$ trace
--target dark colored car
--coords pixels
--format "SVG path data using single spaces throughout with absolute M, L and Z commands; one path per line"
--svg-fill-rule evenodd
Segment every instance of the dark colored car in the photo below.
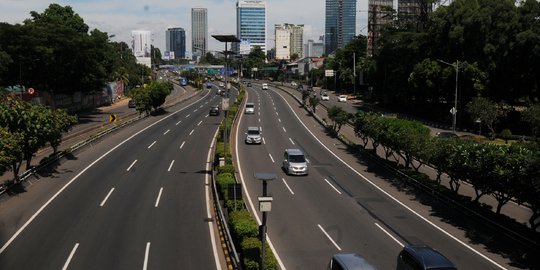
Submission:
M 300 84 L 297 86 L 297 90 L 303 90 L 304 89 L 302 84 Z
M 327 270 L 375 270 L 376 268 L 364 259 L 364 258 L 357 254 L 343 253 L 345 254 L 334 254 L 328 266 Z
M 209 115 L 212 116 L 219 116 L 220 112 L 220 110 L 219 106 L 213 106 L 210 108 Z
M 136 101 L 132 99 L 130 100 L 129 100 L 128 104 L 128 108 L 136 108 Z
M 405 246 L 398 256 L 397 261 L 397 270 L 406 270 L 410 269 L 417 270 L 427 270 L 431 269 L 444 270 L 457 270 L 453 263 L 438 251 L 430 247 L 423 245 L 409 245 Z
M 247 85 L 247 87 L 251 87 L 252 86 L 251 82 L 248 82 Z

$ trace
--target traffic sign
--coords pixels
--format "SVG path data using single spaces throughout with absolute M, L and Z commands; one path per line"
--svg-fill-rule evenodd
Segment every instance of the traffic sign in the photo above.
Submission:
M 34 89 L 30 87 L 30 88 L 27 89 L 28 94 L 32 95 L 36 92 L 35 91 Z
M 451 114 L 454 115 L 458 112 L 457 111 L 455 107 L 452 107 L 452 109 L 450 111 Z
M 325 76 L 328 77 L 333 77 L 334 75 L 334 70 L 325 70 Z
M 112 114 L 110 115 L 109 116 L 109 122 L 113 123 L 112 122 L 116 123 L 117 118 L 116 114 Z

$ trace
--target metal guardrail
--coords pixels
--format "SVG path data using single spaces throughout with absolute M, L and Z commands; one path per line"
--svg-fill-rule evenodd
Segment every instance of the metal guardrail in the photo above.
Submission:
M 8 191 L 15 186 L 28 180 L 29 177 L 32 176 L 43 169 L 46 168 L 55 162 L 57 162 L 68 155 L 89 144 L 117 130 L 141 119 L 147 117 L 147 115 L 139 114 L 139 115 L 128 120 L 118 125 L 114 125 L 111 127 L 92 135 L 88 138 L 79 142 L 78 142 L 64 150 L 57 153 L 55 156 L 51 157 L 45 162 L 29 169 L 20 174 L 19 175 L 18 179 L 15 179 L 6 184 L 0 186 L 0 198 L 8 194 Z M 173 102 L 162 107 L 169 108 L 176 105 L 176 103 L 182 101 L 190 99 L 197 95 L 199 93 L 195 92 L 194 93 L 183 98 L 176 98 L 177 102 Z M 132 113 L 127 115 L 133 115 Z
M 379 160 L 378 156 L 376 157 L 369 153 L 364 152 L 364 156 L 368 157 L 373 161 L 387 169 L 388 171 L 392 172 L 397 176 L 411 184 L 425 193 L 453 208 L 461 210 L 466 215 L 469 217 L 475 218 L 480 221 L 489 226 L 493 229 L 503 233 L 512 239 L 530 248 L 540 249 L 540 243 L 537 242 L 521 234 L 502 225 L 467 207 L 447 196 L 422 183 L 391 166 Z M 350 141 L 345 137 L 339 134 L 338 139 L 347 146 L 354 146 L 353 142 Z M 297 100 L 301 104 L 302 104 L 301 100 L 288 90 L 275 85 L 276 88 L 286 92 Z M 312 114 L 314 117 L 321 125 L 326 126 L 326 123 L 314 114 Z M 326 106 L 321 104 L 323 107 L 327 108 Z M 306 110 L 310 111 L 309 109 L 305 108 Z

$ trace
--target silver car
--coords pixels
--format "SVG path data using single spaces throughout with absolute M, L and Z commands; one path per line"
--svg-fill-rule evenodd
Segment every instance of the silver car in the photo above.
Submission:
M 248 127 L 246 133 L 245 143 L 248 144 L 261 144 L 262 140 L 262 136 L 261 138 L 262 133 L 259 128 L 260 127 Z
M 301 150 L 297 149 L 286 149 L 284 153 L 284 158 L 282 167 L 285 172 L 289 175 L 308 175 L 308 162 L 304 154 Z

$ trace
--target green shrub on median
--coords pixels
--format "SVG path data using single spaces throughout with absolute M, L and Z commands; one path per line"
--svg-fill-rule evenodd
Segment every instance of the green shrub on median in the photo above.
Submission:
M 235 239 L 237 243 L 241 243 L 243 238 L 252 237 L 258 237 L 258 226 L 254 219 L 253 219 L 248 211 L 233 211 L 230 215 L 230 220 L 233 238 Z

